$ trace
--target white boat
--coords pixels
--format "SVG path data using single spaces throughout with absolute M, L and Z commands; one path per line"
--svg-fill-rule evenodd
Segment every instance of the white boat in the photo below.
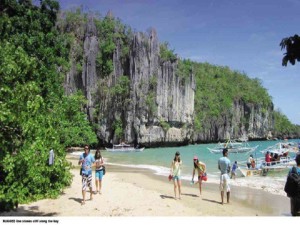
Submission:
M 298 151 L 297 147 L 293 144 L 295 143 L 285 142 L 279 142 L 274 145 L 270 146 L 267 148 L 261 151 L 261 153 L 266 154 L 267 152 L 272 153 L 275 155 L 276 154 L 280 156 L 282 155 L 287 156 L 289 152 L 294 152 Z
M 109 152 L 141 152 L 145 149 L 143 148 L 136 148 L 130 145 L 123 143 L 117 145 L 113 145 L 113 148 L 104 148 Z
M 277 172 L 285 170 L 290 168 L 295 165 L 296 165 L 295 160 L 294 158 L 290 157 L 282 157 L 277 161 L 273 161 L 269 163 L 265 162 L 265 158 L 263 156 L 262 158 L 258 158 L 254 161 L 256 161 L 255 168 L 249 168 L 245 166 L 239 166 L 238 169 L 242 177 L 255 176 L 266 176 L 268 172 Z M 244 165 L 246 162 L 245 160 Z
M 251 147 L 246 141 L 242 142 L 238 142 L 231 140 L 229 140 L 225 143 L 219 143 L 213 148 L 208 148 L 208 149 L 210 152 L 215 154 L 222 153 L 224 148 L 227 148 L 229 153 L 249 153 L 254 151 L 257 149 L 258 145 L 254 147 Z

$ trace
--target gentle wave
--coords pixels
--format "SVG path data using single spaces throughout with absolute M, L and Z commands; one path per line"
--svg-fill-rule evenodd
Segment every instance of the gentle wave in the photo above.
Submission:
M 231 179 L 231 185 L 239 187 L 247 187 L 262 190 L 270 193 L 279 195 L 286 196 L 286 194 L 283 189 L 284 189 L 284 186 L 286 178 L 276 177 L 277 178 L 271 177 L 242 177 L 240 178 L 236 178 L 235 180 Z M 170 173 L 170 168 L 158 166 L 150 165 L 129 165 L 114 163 L 106 163 L 108 164 L 116 166 L 128 167 L 133 168 L 144 169 L 148 169 L 154 171 L 154 174 L 167 177 Z M 219 173 L 208 173 L 208 183 L 212 183 L 219 184 Z M 192 179 L 192 175 L 190 174 L 182 174 L 182 180 L 190 181 Z

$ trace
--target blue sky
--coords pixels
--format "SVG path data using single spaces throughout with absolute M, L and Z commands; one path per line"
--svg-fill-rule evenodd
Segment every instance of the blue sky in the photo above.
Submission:
M 155 1 L 145 0 L 60 0 L 62 9 L 70 9 L 82 5 L 85 10 L 95 11 L 105 16 L 108 10 L 112 11 L 115 17 L 120 18 L 122 22 L 130 26 L 135 30 L 144 32 L 150 27 L 154 27 L 157 31 L 160 42 L 167 41 L 179 56 L 199 62 L 206 62 L 217 65 L 227 66 L 234 70 L 245 73 L 252 78 L 259 78 L 272 97 L 275 107 L 285 114 L 292 123 L 300 125 L 300 108 L 298 104 L 300 93 L 300 62 L 293 66 L 289 64 L 286 68 L 280 65 L 284 52 L 279 46 L 281 39 L 300 33 L 300 18 L 299 14 L 300 6 L 300 0 L 253 0 L 249 1 L 237 0 L 159 0 Z

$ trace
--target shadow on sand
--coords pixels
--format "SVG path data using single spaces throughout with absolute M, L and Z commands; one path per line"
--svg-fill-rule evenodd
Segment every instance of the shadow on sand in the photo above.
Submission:
M 214 203 L 221 204 L 221 202 L 209 199 L 203 199 L 201 200 L 206 201 Z
M 174 197 L 172 196 L 165 195 L 161 195 L 159 196 L 163 199 L 174 199 Z
M 187 194 L 183 193 L 180 195 L 183 195 L 193 197 L 199 198 L 199 196 L 194 194 Z
M 24 209 L 24 207 L 22 206 L 17 209 L 13 210 L 12 210 L 8 212 L 0 213 L 0 217 L 5 216 L 18 216 L 22 217 L 27 216 L 40 216 L 38 217 L 45 216 L 56 216 L 59 214 L 55 212 L 49 213 L 42 212 L 38 212 L 36 211 L 40 208 L 37 206 L 33 206 L 28 208 L 30 209 Z M 12 215 L 11 214 L 12 212 Z
M 73 200 L 79 203 L 80 205 L 82 201 L 82 198 L 75 198 L 73 197 L 68 199 Z

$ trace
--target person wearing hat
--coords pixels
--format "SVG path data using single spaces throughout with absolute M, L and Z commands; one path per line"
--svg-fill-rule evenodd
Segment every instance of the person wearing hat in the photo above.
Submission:
M 178 199 L 181 199 L 181 172 L 182 162 L 180 158 L 180 153 L 177 151 L 171 165 L 171 169 L 170 174 L 171 174 L 173 178 L 172 178 L 174 185 L 174 189 L 175 201 L 177 198 L 177 186 L 178 188 Z
M 192 183 L 194 183 L 195 184 L 199 183 L 199 187 L 200 195 L 201 197 L 202 191 L 202 181 L 207 179 L 206 172 L 206 167 L 205 163 L 199 161 L 198 157 L 196 156 L 194 156 L 193 161 L 194 166 L 193 168 Z M 194 182 L 194 177 L 195 173 L 196 169 L 198 173 L 198 181 L 195 183 Z

